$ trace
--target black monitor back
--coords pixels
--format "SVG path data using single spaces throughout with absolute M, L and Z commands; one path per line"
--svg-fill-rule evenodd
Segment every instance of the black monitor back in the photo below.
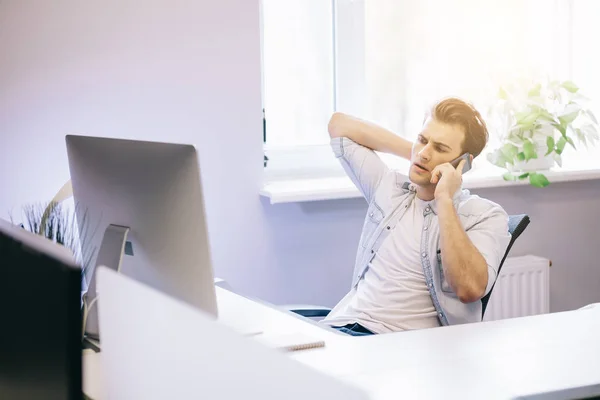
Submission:
M 81 270 L 75 263 L 67 250 L 45 238 L 26 231 L 0 219 L 0 322 L 0 399 L 82 399 L 81 324 Z

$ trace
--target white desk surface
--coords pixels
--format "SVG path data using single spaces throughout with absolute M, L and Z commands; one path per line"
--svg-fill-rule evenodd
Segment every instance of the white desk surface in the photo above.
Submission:
M 576 386 L 600 383 L 600 305 L 587 309 L 522 318 L 357 338 L 351 342 L 341 341 L 333 343 L 326 351 L 293 353 L 295 359 L 367 389 L 374 399 L 393 399 L 400 395 L 407 398 L 444 398 L 505 399 L 523 395 L 556 390 Z
M 261 328 L 264 332 L 275 333 L 300 332 L 324 339 L 327 347 L 290 353 L 293 359 L 364 388 L 376 399 L 419 398 L 444 398 L 505 399 L 538 392 L 556 390 L 580 385 L 600 383 L 600 305 L 580 310 L 538 316 L 364 337 L 349 337 L 264 303 L 250 300 L 221 288 L 216 288 L 221 322 L 234 328 L 247 331 L 247 326 Z M 95 400 L 102 399 L 102 378 L 100 372 L 101 353 L 85 353 L 83 360 L 84 374 L 83 378 L 84 392 Z
M 320 325 L 315 322 L 286 311 L 264 302 L 249 299 L 217 286 L 216 290 L 219 313 L 218 321 L 242 333 L 248 333 L 257 330 L 271 334 L 302 333 L 326 341 L 327 345 L 333 344 L 337 340 L 343 341 L 352 338 L 335 330 Z M 105 399 L 103 388 L 101 369 L 101 353 L 95 353 L 90 350 L 84 352 L 83 359 L 83 389 L 85 394 L 94 400 Z

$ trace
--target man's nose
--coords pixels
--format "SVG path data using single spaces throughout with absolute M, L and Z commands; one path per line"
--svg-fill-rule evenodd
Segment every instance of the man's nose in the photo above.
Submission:
M 430 160 L 431 158 L 431 152 L 429 144 L 425 146 L 424 146 L 418 154 L 421 159 L 422 160 L 426 162 Z

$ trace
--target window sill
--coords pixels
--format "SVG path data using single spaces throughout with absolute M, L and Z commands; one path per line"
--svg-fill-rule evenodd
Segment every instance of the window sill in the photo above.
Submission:
M 259 195 L 269 198 L 271 204 L 331 200 L 357 198 L 362 196 L 349 178 L 345 176 L 332 177 L 279 179 L 264 183 Z M 525 185 L 529 184 L 528 180 L 518 181 L 505 181 L 502 177 L 504 170 L 486 163 L 486 164 L 465 174 L 463 184 L 464 189 L 477 189 Z M 550 181 L 551 185 L 556 183 L 600 179 L 600 162 L 574 164 L 561 168 L 554 168 L 544 173 Z

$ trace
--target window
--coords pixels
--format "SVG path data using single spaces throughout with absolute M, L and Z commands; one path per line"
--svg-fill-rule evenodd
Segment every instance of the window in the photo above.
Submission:
M 548 0 L 496 0 L 492 1 L 462 0 L 453 1 L 425 0 L 418 1 L 365 0 L 365 22 L 367 101 L 366 116 L 404 136 L 414 138 L 422 124 L 424 111 L 439 98 L 451 95 L 469 99 L 484 113 L 502 82 L 519 75 L 556 73 L 561 61 L 552 50 L 558 16 Z
M 306 145 L 323 144 L 327 143 L 327 123 L 334 110 L 334 95 L 332 2 L 328 0 L 263 0 L 262 5 L 263 31 L 263 99 L 266 122 L 266 140 L 269 146 L 276 148 Z
M 600 69 L 600 53 L 598 49 L 600 42 L 600 25 L 598 22 L 598 16 L 600 16 L 600 2 L 596 0 L 573 0 L 571 19 L 572 23 L 572 42 L 573 44 L 570 55 L 572 67 L 572 73 L 574 81 L 587 92 L 591 99 L 593 105 L 592 108 L 596 113 L 600 113 L 600 76 L 598 72 Z
M 595 71 L 600 70 L 600 55 L 593 50 L 600 35 L 600 29 L 595 17 L 600 14 L 600 2 L 593 0 L 419 0 L 263 0 L 263 93 L 266 121 L 266 149 L 293 149 L 324 146 L 328 143 L 327 122 L 334 111 L 343 111 L 372 121 L 413 140 L 421 126 L 425 110 L 442 97 L 457 96 L 471 100 L 484 115 L 494 100 L 500 85 L 514 79 L 531 77 L 572 78 L 600 106 L 600 79 Z M 491 125 L 491 146 L 495 136 Z

